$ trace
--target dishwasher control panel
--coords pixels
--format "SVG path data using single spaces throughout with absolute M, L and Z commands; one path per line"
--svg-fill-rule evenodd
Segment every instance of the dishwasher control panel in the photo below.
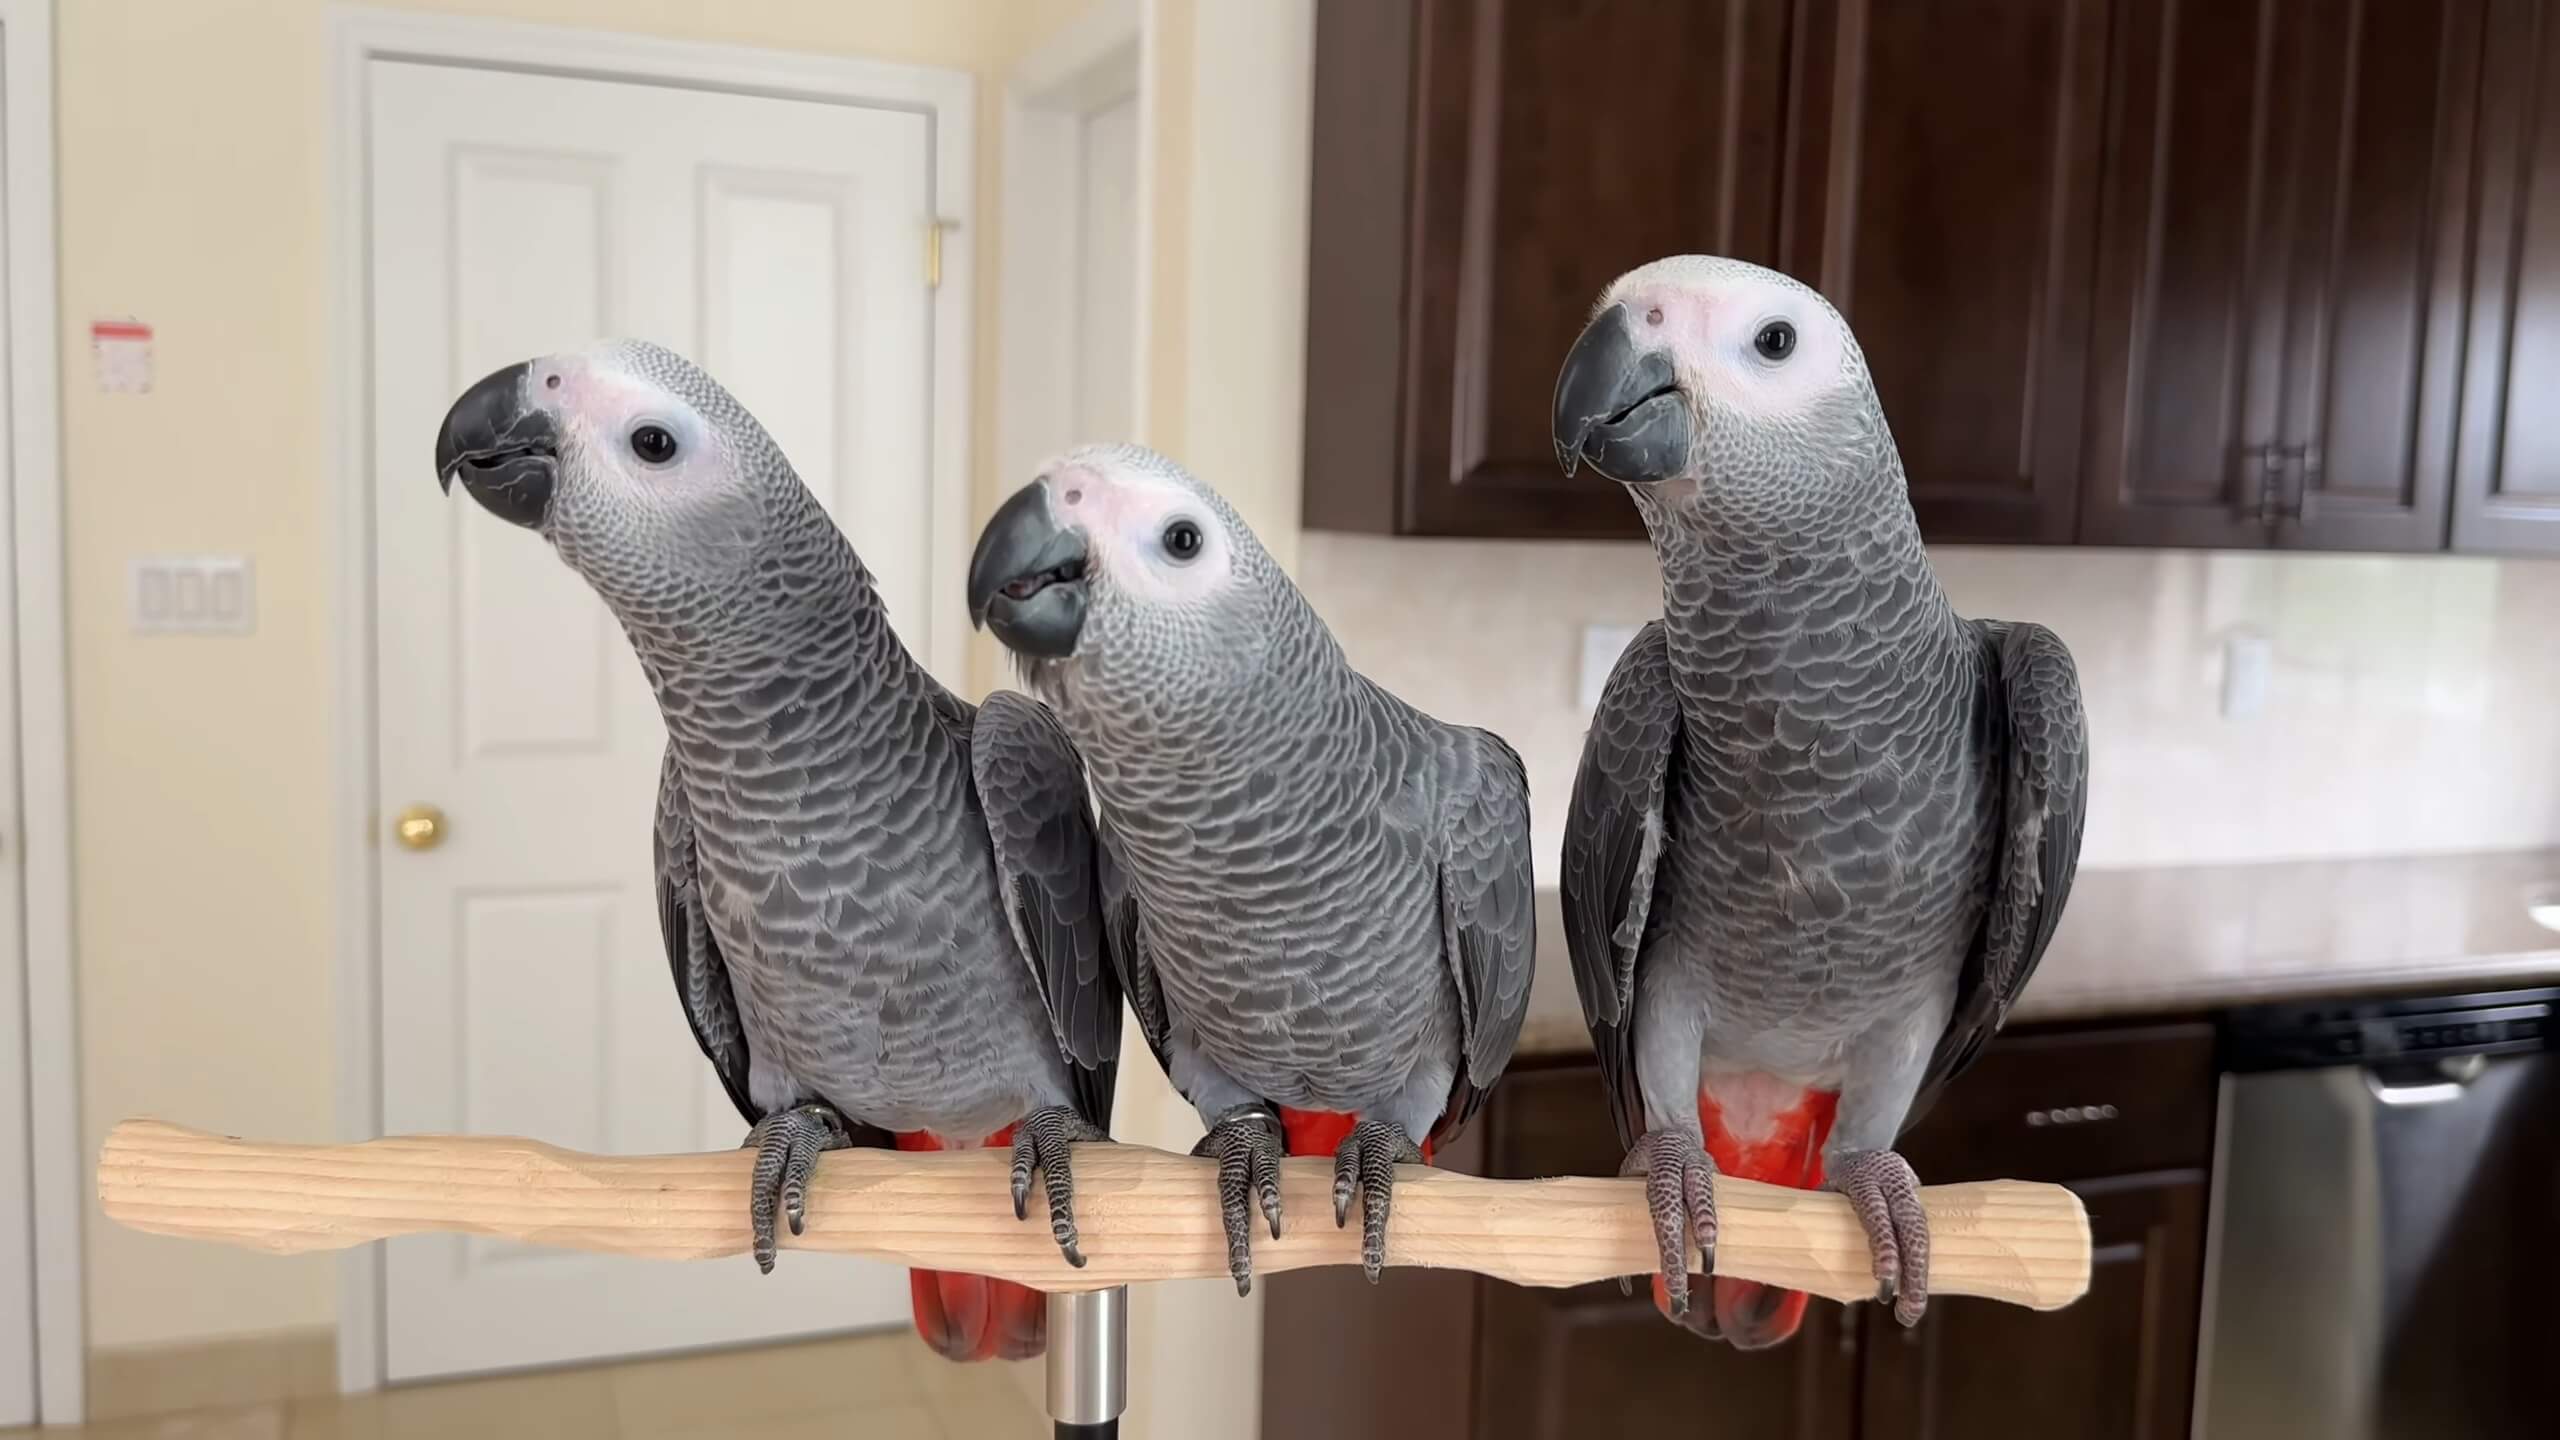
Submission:
M 2293 1003 L 2236 1011 L 2225 1016 L 2219 1034 L 2220 1069 L 2238 1073 L 2344 1064 L 2376 1064 L 2460 1057 L 2536 1053 L 2552 1047 L 2560 1036 L 2560 989 L 2535 990 L 2399 999 Z

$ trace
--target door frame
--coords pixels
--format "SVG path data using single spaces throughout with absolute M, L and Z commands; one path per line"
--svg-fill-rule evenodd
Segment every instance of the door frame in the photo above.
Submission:
M 1068 244 L 1057 243 L 1057 232 L 1017 223 L 1025 217 L 1077 213 L 1083 171 L 1078 159 L 1082 127 L 1089 114 L 1125 99 L 1146 105 L 1142 73 L 1143 25 L 1139 0 L 1103 0 L 1017 64 L 1005 85 L 1002 122 L 1004 164 L 1000 213 L 1010 220 L 1001 237 L 998 281 L 1003 331 L 999 358 L 996 492 L 999 497 L 1030 478 L 1031 468 L 1069 443 L 1116 438 L 1072 434 L 1073 393 L 1058 380 L 1070 370 L 1082 320 L 1076 302 L 1081 257 L 1070 227 Z M 1136 294 L 1145 296 L 1146 166 L 1141 155 L 1132 200 Z M 1141 342 L 1129 378 L 1134 430 L 1142 434 L 1147 367 Z
M 332 81 L 323 122 L 330 135 L 335 373 L 333 453 L 340 479 L 332 494 L 339 554 L 335 613 L 334 790 L 336 1057 L 339 1139 L 365 1140 L 381 1134 L 375 729 L 374 556 L 370 367 L 368 67 L 374 60 L 402 60 L 903 110 L 924 116 L 933 148 L 930 204 L 943 235 L 971 233 L 976 79 L 965 71 L 581 29 L 339 6 L 329 16 Z M 931 633 L 919 656 L 953 684 L 966 674 L 969 630 L 961 578 L 970 550 L 971 244 L 941 243 L 939 281 L 931 300 Z M 350 1249 L 340 1267 L 337 1355 L 341 1391 L 379 1389 L 386 1375 L 384 1267 L 379 1243 Z M 929 237 L 918 234 L 920 268 Z
M 38 1415 L 49 1426 L 84 1418 L 86 1352 L 83 1231 L 89 1192 L 87 1153 L 81 1128 L 68 763 L 68 697 L 56 244 L 52 8 L 50 0 L 0 0 L 0 65 L 5 65 L 8 359 L 19 753 L 20 807 L 17 842 L 23 887 L 23 933 L 19 938 L 25 971 Z

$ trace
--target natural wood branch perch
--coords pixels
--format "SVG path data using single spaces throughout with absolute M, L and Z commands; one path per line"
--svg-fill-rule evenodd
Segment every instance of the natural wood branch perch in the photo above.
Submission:
M 708 1259 L 746 1252 L 749 1153 L 741 1151 L 646 1157 L 596 1156 L 515 1138 L 393 1137 L 357 1145 L 299 1146 L 226 1139 L 148 1120 L 127 1120 L 110 1133 L 98 1165 L 105 1214 L 135 1229 L 293 1253 L 426 1232 L 474 1233 L 578 1249 L 664 1259 Z M 1054 1291 L 1226 1274 L 1211 1162 L 1136 1146 L 1084 1145 L 1074 1150 L 1079 1225 L 1088 1266 L 1066 1266 L 1038 1209 L 1027 1223 L 1011 1215 L 1007 1153 L 846 1150 L 824 1157 L 809 1196 L 807 1232 L 784 1245 L 997 1276 Z M 1657 1259 L 1639 1179 L 1498 1181 L 1408 1166 L 1398 1173 L 1388 1263 L 1468 1270 L 1526 1285 L 1563 1286 L 1655 1271 Z M 2079 1198 L 2058 1185 L 1998 1181 L 1923 1188 L 1932 1230 L 1931 1291 L 2055 1309 L 2079 1298 L 2089 1286 L 2091 1240 Z M 1866 1242 L 1841 1197 L 1720 1178 L 1718 1273 L 1847 1300 L 1874 1298 Z M 1258 1273 L 1358 1262 L 1358 1227 L 1332 1224 L 1330 1162 L 1303 1158 L 1283 1166 L 1284 1237 L 1254 1236 Z

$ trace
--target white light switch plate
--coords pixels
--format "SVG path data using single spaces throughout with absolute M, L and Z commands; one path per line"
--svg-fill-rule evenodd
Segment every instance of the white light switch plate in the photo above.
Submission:
M 1578 705 L 1586 713 L 1596 709 L 1609 674 L 1622 653 L 1642 627 L 1635 624 L 1589 624 L 1583 628 L 1579 678 Z
M 2224 664 L 2221 693 L 2221 715 L 2227 720 L 2249 719 L 2262 711 L 2268 698 L 2273 660 L 2271 639 L 2261 632 L 2245 628 L 2231 631 L 2224 640 Z
M 255 630 L 253 571 L 249 557 L 236 555 L 138 557 L 131 564 L 131 608 L 133 629 L 140 634 L 250 634 Z

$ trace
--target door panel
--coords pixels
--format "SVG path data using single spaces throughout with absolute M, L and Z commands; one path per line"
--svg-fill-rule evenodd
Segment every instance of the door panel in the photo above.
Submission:
M 2275 0 L 2121 0 L 2113 35 L 2086 463 L 2079 532 L 2083 542 L 2254 547 L 2266 544 L 2275 509 L 2258 505 L 2275 444 L 2289 191 L 2284 183 L 2292 142 Z
M 16 577 L 14 546 L 0 545 L 0 754 L 0 830 L 0 1429 L 33 1424 L 36 1418 L 34 1231 L 24 936 L 22 834 L 14 832 L 20 816 L 17 666 L 14 662 Z M 14 491 L 8 460 L 14 453 L 7 406 L 0 406 L 0 535 L 10 534 Z M 5 337 L 9 335 L 6 286 L 0 286 L 0 394 L 7 393 Z M 5 186 L 0 186 L 0 235 L 6 235 Z
M 377 61 L 371 68 L 370 224 L 379 813 L 432 803 L 449 817 L 440 846 L 378 852 L 384 1124 L 388 1130 L 520 1133 L 579 1148 L 642 1153 L 734 1146 L 745 1128 L 686 1031 L 668 976 L 651 889 L 650 824 L 663 731 L 636 662 L 604 607 L 538 539 L 438 490 L 429 463 L 436 424 L 460 389 L 497 366 L 614 335 L 654 339 L 697 358 L 760 417 L 872 566 L 894 619 L 913 626 L 926 616 L 928 299 L 918 254 L 929 211 L 930 136 L 918 113 Z M 906 1311 L 904 1278 L 891 1266 L 797 1253 L 765 1278 L 748 1261 L 676 1267 L 437 1236 L 389 1243 L 386 1351 L 397 1379 L 887 1323 Z
M 2481 33 L 2479 0 L 2404 0 L 2393 4 L 2299 6 L 2289 64 L 2302 80 L 2295 251 L 2289 312 L 2282 451 L 2286 470 L 2277 543 L 2322 548 L 2437 550 L 2446 543 L 2460 369 L 2473 128 Z
M 2548 0 L 2495 0 L 2488 23 L 2498 42 L 2485 51 L 2480 132 L 2480 207 L 2471 312 L 2469 373 L 2478 379 L 2466 387 L 2453 525 L 2457 549 L 2560 554 L 2560 410 L 2546 401 L 2560 383 L 2560 15 Z
M 1797 183 L 1793 192 L 1807 208 L 1792 263 L 1840 307 L 1858 336 L 1903 461 L 1922 531 L 1931 542 L 2069 541 L 2076 516 L 2109 0 L 1830 0 L 1810 8 L 1816 93 L 1833 93 L 1831 104 L 1800 107 L 1807 132 L 1791 149 L 1820 167 L 1820 183 Z

